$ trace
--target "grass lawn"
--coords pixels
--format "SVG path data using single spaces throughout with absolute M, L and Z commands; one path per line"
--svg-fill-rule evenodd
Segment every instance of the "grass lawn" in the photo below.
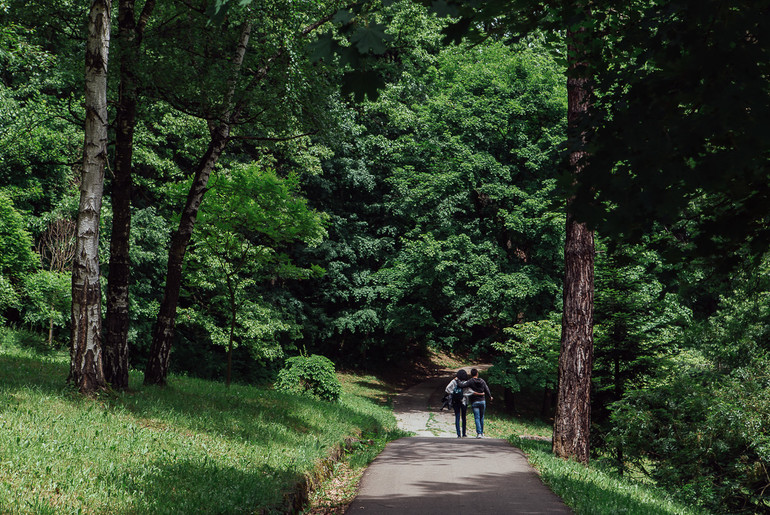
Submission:
M 166 388 L 141 386 L 142 374 L 131 374 L 130 391 L 85 398 L 65 386 L 69 357 L 63 353 L 41 355 L 9 345 L 0 348 L 0 513 L 229 513 L 282 513 L 285 497 L 303 475 L 314 472 L 330 451 L 351 436 L 360 437 L 375 455 L 391 433 L 395 435 L 395 418 L 387 404 L 393 392 L 374 377 L 342 375 L 343 393 L 340 403 L 329 403 L 251 386 L 231 385 L 172 375 Z

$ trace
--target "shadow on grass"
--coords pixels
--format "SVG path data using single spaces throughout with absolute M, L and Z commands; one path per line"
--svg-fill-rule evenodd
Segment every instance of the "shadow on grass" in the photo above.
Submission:
M 168 425 L 180 430 L 209 434 L 239 443 L 250 445 L 268 442 L 272 445 L 299 446 L 303 441 L 312 440 L 322 446 L 331 446 L 338 443 L 356 427 L 372 433 L 382 433 L 385 429 L 377 418 L 342 405 L 289 394 L 234 385 L 229 389 L 220 383 L 181 377 L 171 379 L 171 384 L 165 387 L 145 387 L 138 384 L 138 375 L 132 374 L 132 391 L 101 395 L 94 399 L 80 396 L 65 383 L 69 368 L 68 364 L 44 358 L 0 354 L 0 411 L 13 404 L 15 395 L 22 390 L 31 389 L 76 405 L 83 403 L 96 403 L 113 412 L 129 411 L 140 425 L 149 430 L 165 430 Z
M 282 492 L 287 492 L 299 478 L 296 474 L 274 468 L 268 463 L 256 463 L 245 470 L 204 460 L 197 461 L 185 459 L 174 461 L 156 461 L 147 467 L 126 470 L 112 479 L 112 488 L 123 491 L 135 500 L 130 507 L 117 512 L 129 514 L 142 513 L 151 514 L 182 513 L 271 513 L 270 509 L 281 505 L 283 500 Z
M 66 385 L 66 380 L 69 373 L 69 364 L 58 362 L 46 356 L 36 357 L 17 356 L 4 354 L 0 354 L 0 369 L 2 373 L 0 377 L 0 389 L 10 391 L 28 387 L 34 388 L 52 394 L 59 394 L 72 390 Z
M 133 413 L 137 417 L 173 422 L 175 426 L 184 426 L 191 430 L 215 435 L 223 438 L 250 443 L 264 441 L 273 444 L 293 445 L 309 438 L 317 439 L 323 444 L 331 445 L 341 440 L 351 427 L 359 427 L 366 431 L 379 432 L 385 430 L 375 417 L 359 412 L 337 403 L 331 403 L 300 396 L 267 390 L 257 391 L 241 387 L 233 387 L 229 390 L 212 382 L 203 386 L 215 386 L 204 392 L 196 391 L 195 386 L 203 384 L 202 380 L 185 380 L 184 384 L 174 384 L 164 387 L 144 387 L 133 394 L 118 396 L 116 403 Z
M 576 514 L 602 514 L 613 515 L 617 513 L 647 515 L 667 515 L 683 513 L 682 508 L 667 506 L 667 496 L 659 491 L 636 484 L 602 471 L 586 467 L 576 462 L 555 457 L 551 451 L 551 443 L 543 441 L 515 438 L 511 442 L 523 450 L 536 465 L 544 482 L 572 508 Z M 693 509 L 692 513 L 699 513 Z
M 373 381 L 369 381 L 361 379 L 353 382 L 356 385 L 374 390 L 381 391 L 390 394 L 394 393 L 393 388 L 386 385 L 387 384 L 378 383 Z

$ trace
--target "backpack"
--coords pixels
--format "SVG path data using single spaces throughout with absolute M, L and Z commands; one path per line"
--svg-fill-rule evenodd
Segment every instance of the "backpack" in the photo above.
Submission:
M 456 381 L 455 386 L 452 395 L 452 401 L 453 405 L 459 405 L 462 403 L 463 395 L 463 389 L 459 387 L 457 382 Z

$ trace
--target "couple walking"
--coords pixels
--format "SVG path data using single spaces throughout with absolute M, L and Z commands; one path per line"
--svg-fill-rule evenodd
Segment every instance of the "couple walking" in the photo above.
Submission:
M 455 424 L 458 438 L 467 436 L 466 432 L 467 418 L 467 409 L 469 405 L 473 411 L 476 429 L 476 438 L 484 438 L 484 418 L 486 406 L 486 398 L 488 394 L 490 402 L 493 399 L 487 383 L 482 379 L 478 377 L 478 370 L 473 368 L 470 379 L 465 369 L 461 369 L 447 386 L 445 390 L 451 400 L 455 415 Z

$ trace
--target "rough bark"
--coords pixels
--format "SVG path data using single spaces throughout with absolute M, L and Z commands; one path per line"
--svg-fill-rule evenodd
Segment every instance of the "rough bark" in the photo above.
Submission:
M 100 267 L 98 258 L 99 222 L 102 199 L 104 172 L 107 155 L 107 71 L 110 36 L 110 14 L 111 4 L 109 0 L 94 0 L 91 5 L 89 17 L 89 33 L 86 50 L 85 65 L 85 95 L 86 113 L 83 168 L 80 187 L 81 191 L 76 232 L 77 237 L 72 276 L 71 347 L 71 362 L 68 380 L 84 393 L 93 392 L 104 387 L 105 383 L 102 364 Z
M 154 0 L 146 2 L 138 23 L 135 19 L 135 0 L 120 0 L 118 18 L 120 48 L 118 53 L 120 74 L 119 95 L 116 118 L 116 150 L 112 196 L 113 220 L 111 237 L 105 330 L 104 366 L 106 380 L 116 389 L 126 389 L 128 385 L 129 360 L 128 351 L 129 307 L 131 203 L 133 142 L 136 122 L 137 91 L 136 74 L 143 31 L 154 7 Z
M 555 455 L 587 463 L 589 459 L 590 403 L 591 378 L 593 359 L 593 253 L 594 249 L 593 234 L 584 224 L 578 223 L 568 215 L 565 255 L 564 305 L 563 312 L 561 347 L 558 371 L 559 382 L 557 408 L 554 424 L 553 451 Z
M 584 223 L 579 223 L 568 211 L 566 226 L 562 332 L 558 372 L 558 393 L 557 408 L 554 422 L 553 451 L 555 455 L 585 463 L 589 462 L 590 440 L 590 398 L 593 357 L 594 244 L 593 234 Z M 585 139 L 581 126 L 589 108 L 592 91 L 580 40 L 586 35 L 569 31 L 567 37 L 570 42 L 568 49 L 570 74 L 568 80 L 568 132 L 571 145 L 569 163 L 572 172 L 576 177 L 584 165 L 587 156 L 584 150 Z

